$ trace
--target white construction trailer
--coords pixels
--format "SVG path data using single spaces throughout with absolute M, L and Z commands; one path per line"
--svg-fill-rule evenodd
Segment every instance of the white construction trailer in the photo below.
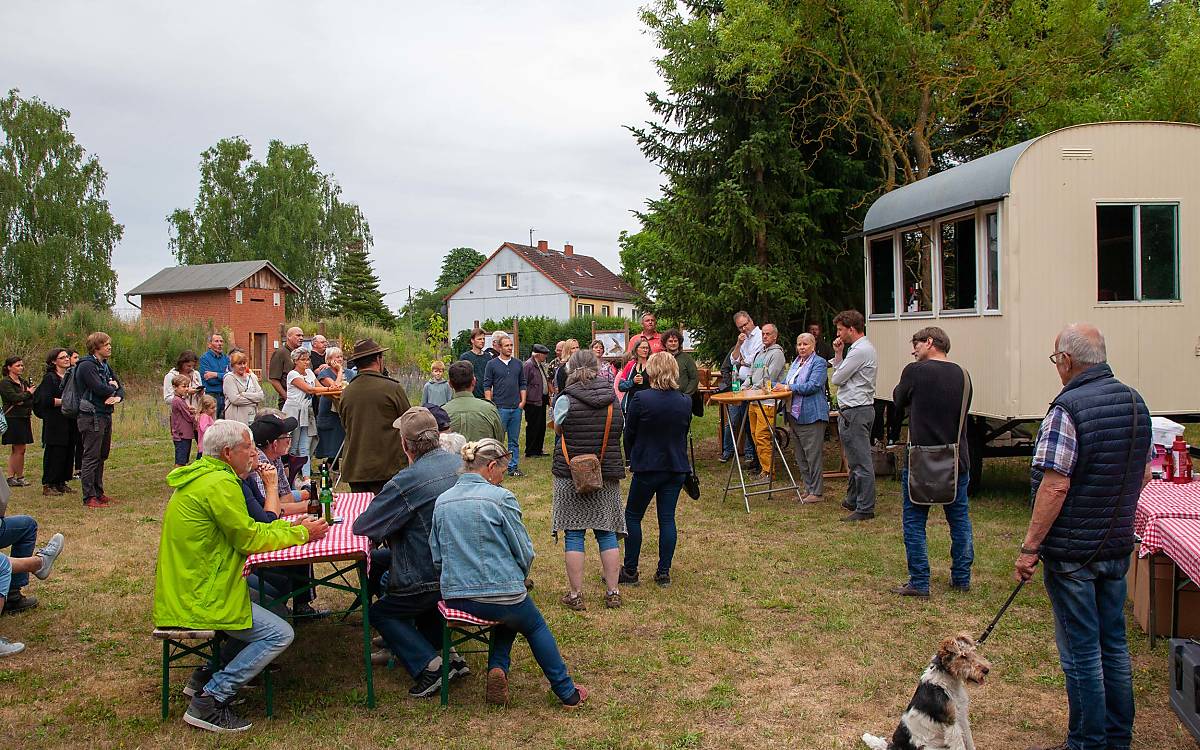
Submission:
M 881 196 L 869 209 L 863 225 L 867 330 L 879 354 L 877 397 L 888 401 L 904 366 L 911 361 L 911 335 L 926 325 L 939 325 L 951 338 L 951 358 L 967 367 L 975 383 L 970 425 L 973 484 L 981 477 L 983 456 L 1028 455 L 1032 448 L 1032 423 L 1041 419 L 1061 386 L 1050 360 L 1056 333 L 1067 323 L 1087 321 L 1098 325 L 1106 337 L 1108 358 L 1116 376 L 1141 391 L 1152 412 L 1181 422 L 1200 421 L 1200 300 L 1192 296 L 1200 293 L 1200 125 L 1164 122 L 1103 122 L 1064 128 L 939 173 Z

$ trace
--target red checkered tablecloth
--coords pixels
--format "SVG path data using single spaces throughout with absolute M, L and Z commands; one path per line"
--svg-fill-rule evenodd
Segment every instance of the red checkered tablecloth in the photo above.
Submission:
M 1177 518 L 1159 518 L 1150 525 L 1156 528 L 1162 551 L 1184 571 L 1192 581 L 1200 582 L 1200 520 Z
M 1178 484 L 1156 480 L 1152 480 L 1142 491 L 1135 513 L 1134 531 L 1141 539 L 1140 558 L 1158 551 L 1161 547 L 1161 541 L 1159 537 L 1159 527 L 1154 521 L 1175 518 L 1200 520 L 1200 482 Z
M 370 542 L 367 537 L 353 534 L 351 530 L 355 519 L 364 511 L 375 495 L 369 493 L 349 493 L 334 495 L 334 515 L 342 518 L 343 522 L 332 525 L 326 535 L 320 540 L 269 552 L 255 554 L 248 557 L 244 566 L 243 575 L 249 575 L 253 567 L 261 565 L 300 564 L 313 562 L 357 559 L 366 557 L 369 561 Z

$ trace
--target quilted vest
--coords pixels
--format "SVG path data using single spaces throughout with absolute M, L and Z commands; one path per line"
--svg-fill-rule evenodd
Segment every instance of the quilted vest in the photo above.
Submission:
M 1060 514 L 1042 543 L 1042 555 L 1045 559 L 1076 562 L 1108 560 L 1128 556 L 1134 547 L 1133 522 L 1151 439 L 1150 415 L 1142 397 L 1115 378 L 1108 364 L 1098 364 L 1083 372 L 1064 387 L 1050 406 L 1063 406 L 1075 425 L 1077 440 L 1077 457 L 1068 493 Z M 1035 497 L 1044 472 L 1036 466 L 1032 471 L 1032 490 Z M 1133 408 L 1137 410 L 1137 429 L 1133 429 Z
M 574 383 L 566 387 L 562 393 L 570 400 L 570 406 L 566 420 L 563 425 L 563 436 L 555 436 L 552 472 L 555 477 L 570 478 L 570 470 L 562 454 L 562 437 L 566 438 L 569 454 L 573 457 L 589 453 L 599 456 L 603 441 L 608 405 L 613 406 L 611 423 L 606 452 L 601 458 L 602 477 L 606 480 L 625 478 L 625 467 L 621 449 L 623 426 L 623 415 L 614 393 L 611 382 L 598 377 L 585 383 Z

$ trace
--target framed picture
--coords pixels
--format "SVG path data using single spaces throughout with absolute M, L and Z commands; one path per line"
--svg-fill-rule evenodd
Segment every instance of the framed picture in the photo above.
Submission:
M 625 331 L 596 331 L 594 334 L 595 338 L 604 344 L 606 359 L 618 359 L 624 357 L 627 338 Z

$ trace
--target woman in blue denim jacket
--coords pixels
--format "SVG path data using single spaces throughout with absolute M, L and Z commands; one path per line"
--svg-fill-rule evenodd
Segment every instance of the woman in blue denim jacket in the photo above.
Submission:
M 829 401 L 826 395 L 827 361 L 815 352 L 816 340 L 811 333 L 802 333 L 796 338 L 796 356 L 784 380 L 793 394 L 786 412 L 786 421 L 793 433 L 795 456 L 807 492 L 799 502 L 814 503 L 823 501 L 823 476 L 822 453 L 829 416 Z
M 490 438 L 467 444 L 462 450 L 464 469 L 456 484 L 441 494 L 436 501 L 430 537 L 430 547 L 434 566 L 440 569 L 440 588 L 447 606 L 481 618 L 500 622 L 493 632 L 485 696 L 488 703 L 503 705 L 508 699 L 507 675 L 510 668 L 510 652 L 517 633 L 525 636 L 535 658 L 565 709 L 577 709 L 588 698 L 588 689 L 573 683 L 549 628 L 524 586 L 535 553 L 515 495 L 501 487 L 510 453 L 502 443 Z

